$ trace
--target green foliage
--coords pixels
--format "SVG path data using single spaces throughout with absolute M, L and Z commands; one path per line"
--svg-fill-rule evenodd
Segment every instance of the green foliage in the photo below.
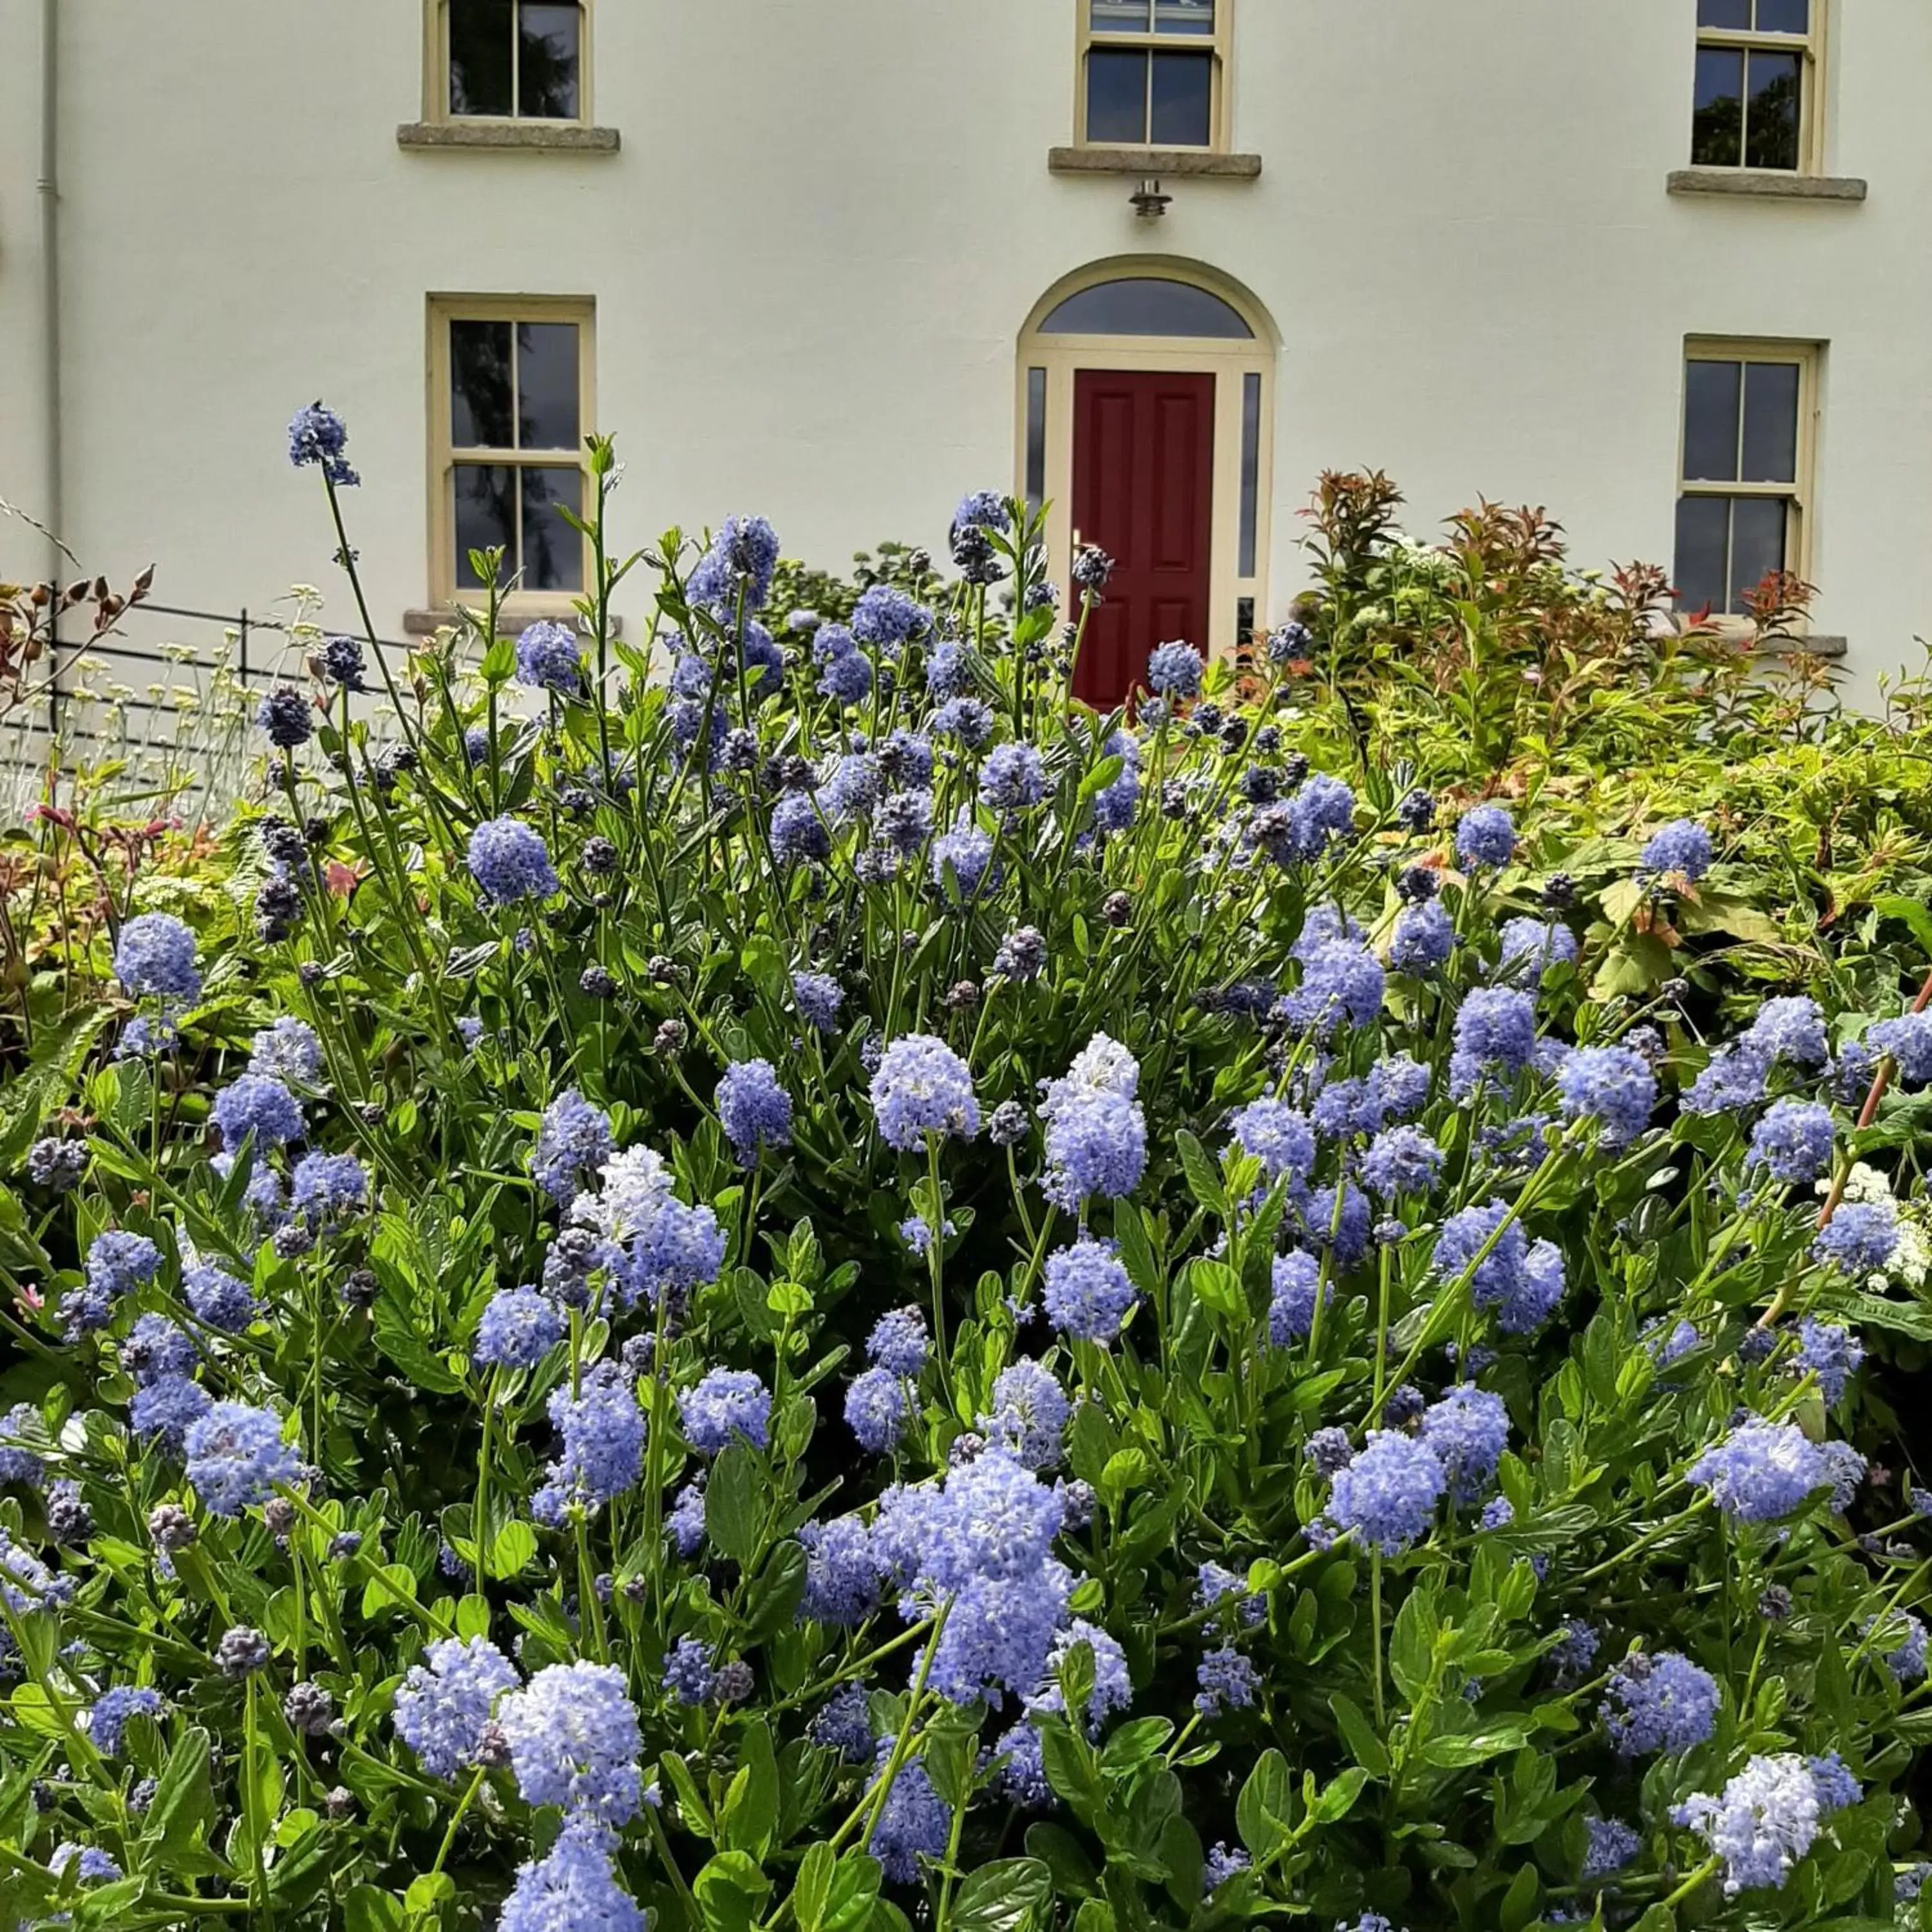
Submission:
M 270 776 L 204 872 L 124 878 L 104 923 L 152 909 L 188 916 L 202 984 L 166 1010 L 107 991 L 107 934 L 34 940 L 1 1105 L 0 1924 L 6 1916 L 159 1931 L 224 1917 L 260 1926 L 456 1932 L 528 1904 L 532 1868 L 573 1856 L 572 1828 L 506 1722 L 559 1666 L 591 1665 L 638 1729 L 616 1754 L 651 1788 L 615 1803 L 605 1862 L 664 1932 L 1215 1932 L 1241 1919 L 1323 1927 L 1381 1915 L 1412 1932 L 1562 1920 L 1666 1928 L 1894 1924 L 1895 1877 L 1916 1870 L 1927 1738 L 1912 1624 L 1925 1607 L 1929 1460 L 1904 1396 L 1870 1366 L 1828 1390 L 1801 1321 L 1858 1334 L 1900 1364 L 1932 1340 L 1921 1178 L 1928 1090 L 1901 1076 L 1856 1093 L 1838 1077 L 1870 1020 L 1897 1013 L 1927 966 L 1916 725 L 1852 752 L 1860 727 L 1774 712 L 1702 637 L 1636 641 L 1655 614 L 1640 584 L 1600 600 L 1558 568 L 1542 525 L 1469 519 L 1447 560 L 1396 544 L 1376 493 L 1332 490 L 1306 664 L 1286 648 L 1208 669 L 1199 700 L 1096 718 L 1070 698 L 1038 548 L 1018 505 L 959 548 L 962 584 L 887 549 L 852 586 L 782 572 L 767 593 L 756 531 L 620 559 L 606 547 L 614 454 L 595 443 L 584 676 L 567 688 L 524 682 L 493 592 L 466 670 L 450 640 L 374 664 L 400 734 L 386 750 L 341 690 L 318 682 L 314 740 Z M 1748 1766 L 1836 1752 L 1856 1801 L 1813 1819 L 1779 1882 L 1729 1896 L 1682 1806 Z M 208 1396 L 266 1411 L 302 1465 L 224 1514 L 202 1444 L 143 1432 L 157 1370 L 152 1317 L 191 1340 Z M 1833 1109 L 1829 1174 L 1852 1205 L 1896 1219 L 1898 1246 L 1847 1274 L 1816 1252 L 1811 1179 L 1768 1178 L 1750 1144 L 1773 1092 Z M 398 1691 L 433 1645 L 476 1640 L 513 1658 L 517 1686 L 443 1774 L 399 1731 Z M 943 636 L 994 738 L 1038 753 L 1040 796 L 1002 803 L 984 785 L 992 746 L 901 744 L 868 773 L 914 823 L 889 859 L 889 815 L 839 764 L 934 728 L 925 673 Z M 1835 1070 L 1807 1049 L 1760 1070 L 1757 1090 L 1726 1109 L 1678 1103 L 1750 1015 L 1753 992 L 1813 989 Z M 881 582 L 926 604 L 859 704 L 821 690 L 788 604 L 840 622 Z M 1618 1748 L 1612 1676 L 1668 1652 L 1708 1676 L 1708 1726 L 1666 1748 Z M 1371 1082 L 1413 1056 L 1439 1170 L 1361 1203 Z M 275 1021 L 312 1037 L 314 1064 L 285 1070 L 302 1136 L 223 1148 L 214 1121 Z M 1718 1508 L 1703 1460 L 1740 1411 L 1816 1472 L 1774 1509 Z M 960 1062 L 977 1120 L 956 1106 L 908 1138 L 874 1090 L 882 1048 L 926 1036 Z M 931 1342 L 876 1449 L 854 1394 L 883 1315 L 916 1310 Z M 1532 997 L 1541 1052 L 1478 1078 L 1458 1063 L 1472 996 Z M 1610 1049 L 1653 1102 L 1616 1130 L 1559 1077 L 1573 1046 Z M 1439 968 L 1384 972 L 1403 894 L 1430 885 L 1460 943 Z M 1700 880 L 1636 876 L 1641 835 L 1667 817 L 1706 819 L 1718 862 Z M 556 888 L 507 900 L 476 838 L 512 818 L 542 840 Z M 1613 661 L 1641 649 L 1653 712 L 1707 744 L 1658 779 Z M 561 1126 L 580 1096 L 634 1165 L 555 1176 Z M 1518 812 L 1505 866 L 1465 868 L 1453 821 L 1479 796 Z M 763 1061 L 787 1108 L 734 1147 L 727 1069 Z M 1054 1274 L 1084 1236 L 1132 1290 L 1104 1319 Z M 610 634 L 610 599 L 634 568 L 655 568 L 660 622 L 648 645 Z M 1391 1441 L 1437 1487 L 1399 1510 L 1366 1488 L 1361 1458 Z M 1528 973 L 1503 956 L 1509 919 L 1553 916 L 1575 962 Z M 152 1273 L 91 1306 L 104 1231 L 146 1236 Z M 360 1164 L 367 1196 L 292 1207 L 311 1152 Z M 1030 1445 L 1009 1376 L 1032 1364 L 1071 1400 Z M 162 1707 L 98 1739 L 87 1714 L 110 1687 L 153 1688 Z M 716 1371 L 751 1380 L 755 1425 L 712 1433 Z M 253 1318 L 212 1321 L 200 1270 L 218 1263 L 248 1286 Z M 1322 1132 L 1285 1155 L 1243 1108 L 1280 1102 Z M 1492 1453 L 1443 1446 L 1472 1389 L 1498 1425 Z M 551 1326 L 527 1354 L 500 1345 L 525 1282 Z M 86 1175 L 64 1189 L 35 1140 L 86 1138 Z M 1628 1825 L 1637 1848 L 1613 1872 L 1589 1862 L 1594 1830 Z M 975 1472 L 1006 1472 L 982 1518 L 944 1514 Z M 1325 973 L 1372 976 L 1350 1018 L 1316 997 Z M 263 852 L 299 887 L 298 916 L 268 919 Z M 1518 1312 L 1529 1254 L 1564 1283 L 1549 1306 Z M 1524 663 L 1570 665 L 1562 701 L 1524 698 Z M 834 979 L 836 1016 L 815 1022 L 796 975 Z M 1827 833 L 1802 859 L 1751 814 Z M 179 1042 L 130 1050 L 128 1022 L 166 1019 Z M 832 1535 L 867 1552 L 842 1605 Z M 1352 786 L 1338 817 L 1298 756 Z M 1460 1252 L 1448 1225 L 1472 1209 L 1494 1224 Z M 578 1772 L 607 1742 L 587 1722 L 569 1733 Z M 782 640 L 782 673 L 748 626 L 760 606 Z M 1438 795 L 1438 821 L 1396 808 L 1412 784 Z M 232 1664 L 237 1630 L 260 1634 L 266 1666 Z M 610 1438 L 588 1442 L 578 1406 L 604 1401 Z

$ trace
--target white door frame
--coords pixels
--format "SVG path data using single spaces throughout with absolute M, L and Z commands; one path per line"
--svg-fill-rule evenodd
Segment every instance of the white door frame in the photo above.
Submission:
M 1082 369 L 1210 374 L 1215 377 L 1208 636 L 1195 641 L 1214 656 L 1232 652 L 1237 644 L 1237 604 L 1252 598 L 1257 635 L 1269 627 L 1268 598 L 1271 528 L 1274 384 L 1279 340 L 1265 310 L 1246 290 L 1202 264 L 1156 256 L 1117 257 L 1088 265 L 1057 282 L 1034 307 L 1019 335 L 1016 378 L 1016 494 L 1026 495 L 1030 370 L 1045 370 L 1045 489 L 1049 568 L 1059 582 L 1067 584 L 1074 544 L 1072 515 L 1075 374 Z M 1250 338 L 1041 334 L 1039 326 L 1061 302 L 1082 290 L 1120 279 L 1152 278 L 1202 287 L 1234 308 L 1254 333 Z M 1240 569 L 1244 378 L 1259 377 L 1255 538 L 1252 571 Z

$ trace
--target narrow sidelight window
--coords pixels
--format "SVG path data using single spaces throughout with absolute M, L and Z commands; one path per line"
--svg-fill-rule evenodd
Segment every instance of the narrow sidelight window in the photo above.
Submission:
M 1047 446 L 1046 403 L 1047 400 L 1047 370 L 1042 367 L 1029 367 L 1027 374 L 1025 439 L 1025 494 L 1029 508 L 1036 512 L 1045 502 Z
M 1258 372 L 1248 372 L 1243 379 L 1240 514 L 1238 574 L 1244 580 L 1256 575 L 1258 517 L 1261 413 L 1261 379 Z

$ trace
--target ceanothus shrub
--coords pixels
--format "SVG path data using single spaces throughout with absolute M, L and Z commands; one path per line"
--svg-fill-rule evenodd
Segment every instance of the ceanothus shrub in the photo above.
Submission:
M 843 627 L 767 607 L 778 539 L 755 518 L 662 546 L 653 634 L 614 635 L 608 442 L 592 443 L 594 592 L 514 640 L 490 592 L 472 674 L 447 637 L 400 664 L 334 647 L 272 708 L 262 800 L 238 831 L 256 943 L 217 947 L 158 909 L 121 924 L 117 1005 L 79 1129 L 41 1140 L 0 1218 L 13 1359 L 0 1436 L 0 1889 L 13 1916 L 40 1923 L 673 1928 L 1111 1932 L 1256 1919 L 1412 1932 L 1556 1923 L 1865 1926 L 1917 1910 L 1928 1497 L 1866 1397 L 1865 1350 L 1887 1328 L 1922 1334 L 1927 1238 L 1911 1139 L 1932 1064 L 1924 1017 L 1835 1016 L 1786 997 L 1714 1038 L 1684 1001 L 1593 1001 L 1593 950 L 1533 810 L 1312 772 L 1288 734 L 1293 633 L 1261 645 L 1246 677 L 1163 641 L 1131 712 L 1094 718 L 1067 697 L 1106 560 L 1082 555 L 1074 624 L 1042 574 L 1038 517 L 992 494 L 968 497 L 950 527 L 957 590 L 936 608 L 880 583 Z M 1720 835 L 1678 822 L 1627 855 L 1660 922 L 1725 863 Z M 339 421 L 310 410 L 292 437 L 340 511 L 352 482 Z

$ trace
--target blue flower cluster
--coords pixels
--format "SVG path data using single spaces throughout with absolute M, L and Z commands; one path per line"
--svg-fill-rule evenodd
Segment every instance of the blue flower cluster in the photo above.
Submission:
M 980 1113 L 968 1066 L 944 1041 L 930 1035 L 910 1034 L 887 1046 L 871 1079 L 870 1096 L 880 1137 L 888 1146 L 905 1153 L 920 1149 L 928 1135 L 974 1139 L 980 1130 Z
M 1048 1198 L 1062 1208 L 1075 1212 L 1091 1196 L 1118 1198 L 1132 1192 L 1144 1173 L 1147 1156 L 1145 1119 L 1136 1096 L 1140 1070 L 1131 1055 L 1105 1034 L 1096 1034 L 1075 1058 L 1066 1074 L 1048 1084 L 1040 1112 L 1048 1124 L 1046 1139 L 1047 1172 L 1041 1186 Z

